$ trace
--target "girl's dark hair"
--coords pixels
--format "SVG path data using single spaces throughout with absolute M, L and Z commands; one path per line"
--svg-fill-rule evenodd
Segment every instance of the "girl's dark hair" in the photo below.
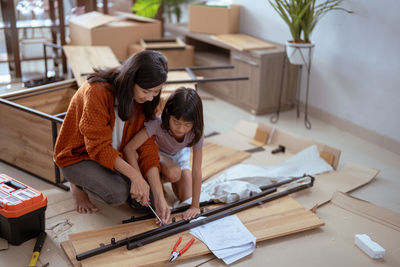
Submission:
M 87 80 L 89 84 L 97 82 L 106 82 L 111 84 L 113 88 L 112 92 L 118 101 L 118 116 L 124 121 L 130 120 L 134 113 L 134 98 L 133 89 L 135 84 L 144 89 L 150 89 L 158 86 L 167 80 L 167 74 L 168 70 L 166 58 L 160 53 L 156 51 L 144 50 L 144 51 L 134 54 L 123 63 L 120 67 L 103 69 L 94 69 L 95 72 L 88 76 Z M 154 118 L 155 110 L 159 103 L 161 91 L 152 101 L 148 101 L 142 104 L 145 117 L 149 120 Z
M 192 146 L 198 142 L 202 136 L 204 127 L 202 102 L 200 97 L 194 89 L 184 87 L 180 87 L 174 92 L 170 95 L 163 110 L 161 118 L 162 120 L 161 127 L 165 130 L 170 131 L 169 122 L 171 115 L 178 119 L 182 119 L 185 121 L 193 123 L 194 140 L 187 146 Z

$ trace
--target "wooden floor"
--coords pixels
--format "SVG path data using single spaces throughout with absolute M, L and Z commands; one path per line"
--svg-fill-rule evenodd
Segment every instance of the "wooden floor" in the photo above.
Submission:
M 333 127 L 324 122 L 316 120 L 311 117 L 312 130 L 305 129 L 302 118 L 297 119 L 294 110 L 282 113 L 277 126 L 282 129 L 300 136 L 333 146 L 341 150 L 342 152 L 339 168 L 345 164 L 351 162 L 379 169 L 381 173 L 369 184 L 351 193 L 355 196 L 364 199 L 397 212 L 400 212 L 400 197 L 398 193 L 400 186 L 400 180 L 397 176 L 400 172 L 400 155 L 385 150 L 348 133 Z M 115 225 L 128 218 L 132 213 L 128 206 L 110 207 L 95 200 L 95 204 L 99 206 L 100 212 L 96 214 L 78 214 L 74 209 L 71 194 L 42 181 L 22 171 L 0 162 L 0 172 L 15 177 L 41 191 L 48 197 L 49 204 L 46 214 L 46 230 L 49 234 L 39 260 L 39 267 L 49 262 L 51 266 L 71 266 L 69 261 L 60 247 L 60 242 L 67 240 L 69 234 Z M 269 123 L 270 115 L 254 116 L 219 99 L 213 97 L 200 90 L 201 96 L 207 96 L 204 101 L 205 119 L 205 133 L 217 132 L 222 133 L 232 130 L 240 119 Z M 295 251 L 293 246 L 307 240 L 307 236 L 301 238 L 297 235 L 292 237 L 262 242 L 258 245 L 254 254 L 232 265 L 235 266 L 265 266 L 267 262 L 271 262 L 271 257 L 282 257 L 282 263 L 286 262 L 283 250 L 287 247 Z M 30 259 L 35 240 L 30 240 L 19 246 L 11 246 L 6 250 L 0 252 L 0 258 L 1 266 L 26 266 Z M 222 262 L 210 254 L 193 261 L 180 263 L 181 266 L 225 266 Z M 299 267 L 309 263 L 309 258 L 299 256 Z M 322 208 L 321 219 L 330 217 Z M 314 231 L 308 235 L 319 235 L 320 231 Z M 373 261 L 370 266 L 376 266 Z

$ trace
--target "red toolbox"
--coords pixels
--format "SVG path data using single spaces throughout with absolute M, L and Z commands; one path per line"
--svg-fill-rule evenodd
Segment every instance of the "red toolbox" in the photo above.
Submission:
M 12 245 L 18 245 L 30 239 L 38 236 L 40 232 L 45 231 L 45 212 L 47 205 L 47 198 L 40 192 L 4 174 L 0 174 L 0 237 L 7 239 Z

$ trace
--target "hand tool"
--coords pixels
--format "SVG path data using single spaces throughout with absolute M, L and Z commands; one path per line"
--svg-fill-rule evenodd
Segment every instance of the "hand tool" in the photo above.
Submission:
M 163 221 L 161 219 L 153 209 L 154 208 L 152 208 L 150 203 L 148 203 L 147 206 L 152 212 L 159 221 L 162 227 L 164 225 Z
M 285 146 L 281 145 L 279 145 L 279 147 L 271 151 L 272 154 L 275 154 L 280 152 L 285 153 Z
M 30 261 L 28 266 L 36 266 L 37 260 L 39 256 L 41 250 L 43 246 L 46 236 L 46 232 L 44 231 L 40 233 L 35 244 L 31 260 Z
M 178 252 L 177 250 L 176 250 L 178 246 L 182 240 L 182 236 L 181 238 L 180 236 L 174 247 L 169 258 L 169 262 L 172 262 L 178 258 L 178 256 L 182 255 L 192 244 L 195 240 L 195 238 L 193 238 L 187 243 L 185 247 Z
M 219 207 L 207 211 L 200 215 L 206 217 L 195 221 L 181 220 L 144 232 L 118 240 L 112 238 L 110 243 L 106 244 L 102 244 L 98 247 L 88 250 L 76 255 L 76 259 L 80 261 L 120 247 L 126 245 L 129 250 L 151 243 L 176 234 L 210 222 L 239 212 L 262 204 L 299 191 L 312 187 L 315 179 L 312 175 L 305 175 L 301 177 L 295 177 L 275 184 L 271 184 L 267 186 L 263 186 L 262 192 L 253 195 L 235 202 L 229 203 Z M 298 186 L 285 189 L 276 193 L 278 187 L 291 182 L 298 184 Z M 300 179 L 305 182 L 299 183 Z

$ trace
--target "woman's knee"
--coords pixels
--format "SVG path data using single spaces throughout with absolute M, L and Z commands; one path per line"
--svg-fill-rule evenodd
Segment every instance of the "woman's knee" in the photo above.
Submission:
M 106 203 L 113 206 L 117 206 L 123 204 L 128 200 L 129 194 L 129 188 L 128 188 L 124 186 L 119 186 L 121 187 L 115 187 L 107 192 L 100 198 Z

